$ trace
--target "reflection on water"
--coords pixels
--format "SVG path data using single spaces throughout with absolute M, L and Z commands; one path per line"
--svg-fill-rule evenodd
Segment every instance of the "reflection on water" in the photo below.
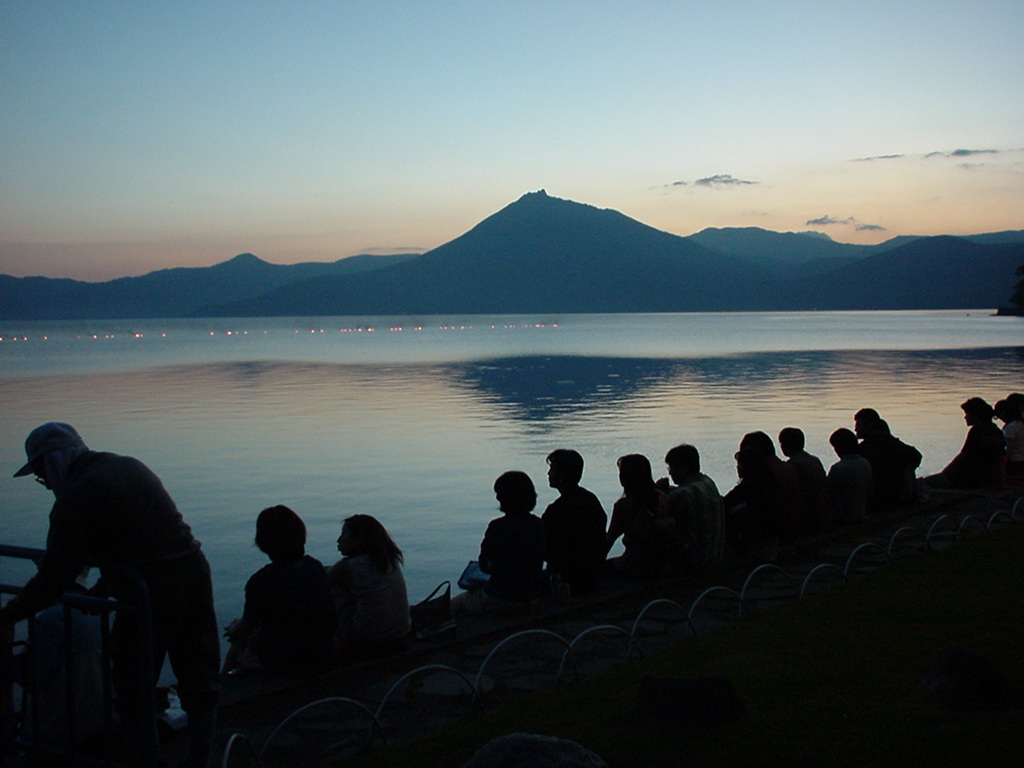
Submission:
M 559 420 L 572 418 L 576 413 L 616 407 L 671 376 L 676 367 L 673 361 L 642 358 L 638 359 L 601 357 L 525 356 L 469 362 L 450 366 L 449 371 L 453 381 L 480 395 L 507 418 L 528 422 L 551 423 L 556 427 Z
M 91 373 L 0 375 L 0 469 L 0 490 L 6 506 L 0 519 L 0 541 L 42 547 L 50 495 L 35 484 L 9 476 L 23 462 L 22 441 L 32 427 L 52 418 L 75 423 L 91 447 L 139 456 L 161 476 L 209 554 L 214 569 L 219 613 L 224 620 L 240 612 L 244 581 L 264 560 L 252 543 L 256 513 L 265 506 L 282 502 L 296 509 L 308 524 L 310 553 L 328 563 L 338 557 L 333 545 L 344 516 L 361 512 L 381 518 L 405 552 L 411 592 L 424 595 L 439 580 L 452 577 L 474 556 L 486 522 L 497 513 L 491 486 L 496 475 L 513 468 L 525 470 L 537 481 L 541 508 L 556 495 L 545 486 L 545 456 L 556 447 L 576 447 L 588 461 L 584 481 L 609 508 L 619 493 L 614 462 L 622 453 L 645 452 L 657 469 L 667 448 L 686 440 L 700 447 L 706 470 L 725 491 L 736 480 L 732 457 L 742 433 L 760 429 L 774 435 L 785 426 L 803 427 L 810 450 L 831 464 L 827 436 L 839 426 L 852 426 L 852 414 L 861 407 L 874 406 L 888 419 L 895 433 L 923 451 L 925 472 L 938 471 L 958 449 L 965 431 L 958 404 L 976 394 L 992 401 L 1024 387 L 1024 351 L 1011 347 L 962 350 L 912 350 L 852 349 L 671 356 L 640 354 L 577 355 L 575 343 L 555 354 L 542 343 L 490 354 L 427 355 L 428 359 L 396 360 L 394 352 L 380 353 L 381 360 L 281 359 L 269 354 L 238 360 L 191 360 L 167 365 L 103 366 Z

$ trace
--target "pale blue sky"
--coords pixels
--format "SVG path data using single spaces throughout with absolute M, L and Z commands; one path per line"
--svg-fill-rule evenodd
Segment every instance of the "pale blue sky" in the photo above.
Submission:
M 356 253 L 432 248 L 454 238 L 525 192 L 545 188 L 549 194 L 616 210 L 683 236 L 710 226 L 760 226 L 781 231 L 817 229 L 845 242 L 876 242 L 901 234 L 962 234 L 1024 227 L 1024 4 L 1020 0 L 808 2 L 478 2 L 65 2 L 0 0 L 0 273 L 102 279 L 165 267 L 215 264 L 245 250 L 277 263 L 335 259 Z

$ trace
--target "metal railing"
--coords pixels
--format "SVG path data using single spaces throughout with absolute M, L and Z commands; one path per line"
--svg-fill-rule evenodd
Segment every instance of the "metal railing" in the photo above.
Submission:
M 5 755 L 23 752 L 30 756 L 61 758 L 82 765 L 119 766 L 129 759 L 132 765 L 156 768 L 160 759 L 154 693 L 155 680 L 151 607 L 148 589 L 138 572 L 128 566 L 102 567 L 106 574 L 115 577 L 123 595 L 117 600 L 70 592 L 63 594 L 44 623 L 42 613 L 28 618 L 24 638 L 15 643 L 22 651 L 14 656 L 3 648 L 4 658 L 0 659 L 3 681 L 3 730 L 0 734 L 0 749 Z M 138 711 L 120 722 L 115 715 L 112 670 L 111 619 L 120 614 L 132 615 L 138 628 L 136 653 L 139 663 L 136 673 Z M 43 550 L 0 544 L 0 558 L 41 561 Z M 88 680 L 84 685 L 75 672 L 82 663 L 98 665 L 99 680 Z M 100 710 L 100 732 L 87 739 L 81 722 L 93 718 Z M 18 595 L 22 589 L 19 585 L 0 584 L 0 595 Z M 41 680 L 39 672 L 44 664 L 58 673 Z M 14 685 L 21 691 L 16 708 L 13 695 Z M 43 723 L 55 723 L 56 727 L 44 729 Z M 59 685 L 64 690 L 45 690 Z M 99 648 L 83 646 L 99 644 Z

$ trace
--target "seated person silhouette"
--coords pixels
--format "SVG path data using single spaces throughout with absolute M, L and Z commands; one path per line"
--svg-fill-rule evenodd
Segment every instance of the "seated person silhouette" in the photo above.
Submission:
M 663 572 L 668 553 L 665 543 L 665 536 L 659 528 L 659 521 L 667 516 L 664 506 L 665 495 L 654 482 L 650 460 L 639 454 L 628 454 L 617 459 L 618 472 L 623 494 L 614 504 L 607 536 L 607 544 L 609 548 L 622 536 L 624 550 L 622 554 L 607 561 L 605 572 L 610 578 L 629 579 L 649 579 L 659 577 Z
M 255 543 L 272 561 L 255 573 L 246 584 L 243 616 L 231 622 L 224 632 L 231 645 L 225 660 L 224 671 L 230 675 L 245 670 L 260 670 L 271 674 L 306 675 L 322 672 L 330 666 L 333 654 L 332 637 L 335 630 L 336 616 L 326 572 L 321 562 L 305 553 L 306 529 L 300 517 L 287 506 L 279 505 L 262 510 L 257 519 Z
M 702 572 L 715 568 L 721 563 L 724 553 L 726 528 L 724 502 L 714 481 L 701 471 L 700 456 L 696 446 L 681 444 L 670 449 L 664 457 L 673 486 L 663 477 L 657 484 L 667 493 L 665 508 L 673 527 L 665 531 L 664 537 L 672 551 L 672 560 L 688 573 Z
M 559 497 L 549 504 L 542 515 L 547 543 L 546 559 L 549 574 L 557 574 L 563 584 L 568 584 L 572 595 L 586 594 L 594 589 L 603 570 L 607 551 L 606 538 L 607 516 L 600 502 L 592 492 L 580 486 L 584 465 L 583 457 L 573 449 L 554 450 L 547 458 L 549 486 L 559 491 Z
M 485 586 L 458 594 L 452 600 L 452 612 L 501 614 L 522 612 L 529 609 L 541 592 L 545 546 L 544 522 L 531 512 L 536 506 L 537 495 L 533 482 L 525 472 L 509 471 L 498 477 L 494 484 L 494 492 L 503 516 L 492 520 L 488 525 L 480 548 L 479 568 L 489 576 Z
M 382 524 L 371 515 L 357 514 L 344 520 L 337 550 L 344 556 L 328 572 L 338 611 L 339 619 L 335 643 L 341 661 L 390 654 L 407 647 L 410 639 L 411 621 L 407 590 L 402 567 L 404 556 Z
M 800 517 L 799 528 L 802 533 L 821 533 L 827 526 L 827 504 L 828 496 L 826 472 L 820 459 L 805 450 L 805 435 L 799 428 L 786 427 L 778 435 L 781 452 L 787 457 L 787 464 L 791 466 L 796 474 L 798 483 L 800 503 Z
M 869 513 L 883 513 L 916 500 L 916 470 L 920 465 L 922 457 L 918 450 L 892 435 L 887 423 L 874 408 L 864 408 L 855 413 L 854 420 L 856 436 L 860 439 L 859 452 L 872 466 L 873 490 L 869 505 Z
M 798 476 L 794 468 L 777 456 L 774 443 L 769 435 L 762 431 L 755 431 L 744 435 L 740 443 L 740 449 L 753 448 L 763 455 L 763 461 L 773 476 L 775 485 L 775 503 L 782 522 L 781 540 L 787 540 L 795 536 L 800 531 L 800 497 Z
M 777 561 L 781 541 L 788 532 L 791 514 L 787 507 L 791 497 L 781 486 L 779 477 L 773 470 L 773 460 L 778 461 L 773 452 L 769 453 L 762 440 L 749 441 L 745 438 L 735 456 L 739 481 L 724 497 L 726 520 L 726 540 L 732 551 L 745 563 L 763 563 Z
M 830 435 L 830 442 L 839 460 L 830 467 L 828 474 L 829 500 L 832 518 L 839 524 L 859 522 L 867 519 L 868 502 L 873 488 L 872 469 L 870 463 L 860 454 L 856 435 L 850 429 L 840 428 Z
M 1006 446 L 1005 473 L 1008 480 L 1019 482 L 1024 479 L 1024 414 L 1022 414 L 1022 405 L 1024 405 L 1024 395 L 1011 395 L 1005 399 L 998 402 L 994 408 L 997 417 L 1004 422 L 1003 433 Z
M 993 421 L 994 409 L 981 397 L 972 397 L 960 405 L 964 413 L 964 419 L 969 428 L 962 449 L 940 473 L 926 478 L 929 485 L 938 488 L 975 488 L 998 487 L 1002 485 L 1002 464 L 1005 454 L 1005 441 L 1003 433 Z

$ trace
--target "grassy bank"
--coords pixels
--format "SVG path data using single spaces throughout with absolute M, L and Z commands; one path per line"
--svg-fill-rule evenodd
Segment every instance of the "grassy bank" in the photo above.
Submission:
M 1018 526 L 960 544 L 943 552 L 917 556 L 877 571 L 855 583 L 729 626 L 717 632 L 620 667 L 596 679 L 572 684 L 474 717 L 414 743 L 376 752 L 356 762 L 355 766 L 459 766 L 489 739 L 514 731 L 548 734 L 580 742 L 616 767 L 674 765 L 740 768 L 748 766 L 985 766 L 989 768 L 1024 765 L 1024 711 L 947 712 L 926 700 L 917 689 L 935 653 L 954 643 L 988 654 L 1020 688 L 1024 688 L 1024 528 Z M 731 724 L 697 724 L 645 719 L 636 712 L 638 682 L 643 675 L 681 677 L 728 676 L 746 705 L 747 715 Z

